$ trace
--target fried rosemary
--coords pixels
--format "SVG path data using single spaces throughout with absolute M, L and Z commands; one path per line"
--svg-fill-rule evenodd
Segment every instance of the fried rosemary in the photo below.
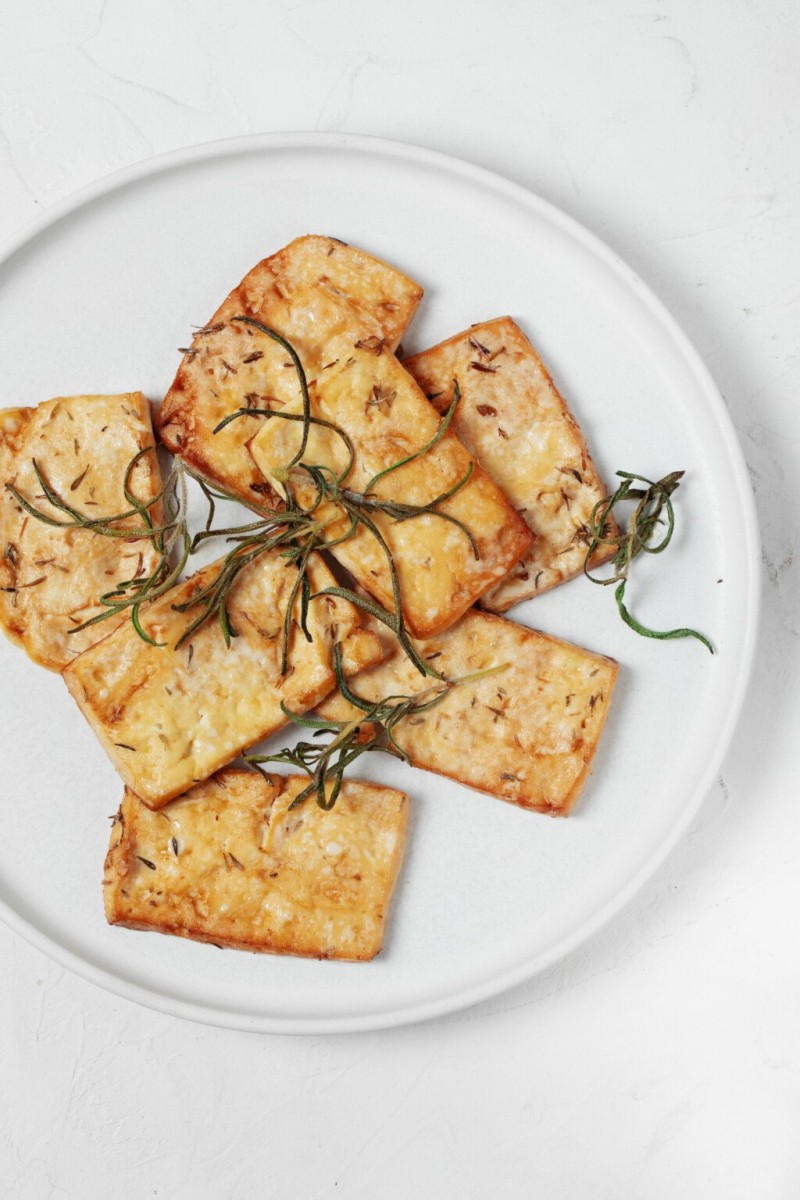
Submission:
M 589 524 L 589 539 L 583 572 L 591 582 L 605 586 L 616 584 L 615 597 L 620 615 L 625 623 L 641 636 L 659 640 L 670 640 L 690 637 L 698 640 L 713 654 L 713 645 L 704 635 L 691 628 L 680 628 L 667 631 L 655 631 L 641 624 L 630 612 L 623 601 L 631 563 L 639 553 L 658 554 L 666 550 L 672 538 L 675 522 L 672 496 L 684 475 L 683 471 L 672 472 L 656 482 L 634 473 L 616 471 L 622 482 L 612 496 L 605 498 L 595 506 Z M 636 506 L 629 517 L 627 527 L 615 535 L 609 534 L 607 527 L 608 521 L 617 505 L 627 501 L 637 501 Z M 599 577 L 590 571 L 590 561 L 599 547 L 612 547 L 616 552 L 610 562 L 613 572 L 609 577 Z M 667 525 L 660 540 L 653 541 L 660 527 Z M 645 484 L 644 488 L 633 486 L 638 483 Z
M 158 556 L 156 566 L 150 574 L 120 581 L 109 591 L 100 596 L 97 602 L 105 610 L 67 631 L 72 634 L 128 611 L 134 628 L 141 638 L 150 644 L 157 645 L 141 626 L 140 611 L 142 605 L 158 598 L 168 591 L 180 578 L 190 552 L 190 541 L 186 520 L 186 492 L 184 472 L 180 462 L 176 460 L 166 482 L 154 497 L 146 501 L 138 500 L 132 489 L 132 476 L 139 462 L 147 454 L 155 451 L 155 446 L 146 446 L 133 456 L 126 469 L 123 479 L 123 495 L 130 507 L 120 512 L 100 517 L 87 515 L 68 503 L 51 484 L 34 458 L 32 463 L 43 497 L 63 518 L 57 518 L 39 509 L 11 484 L 4 485 L 26 513 L 45 524 L 61 529 L 81 529 L 98 536 L 124 540 L 128 542 L 148 540 Z M 160 523 L 153 522 L 153 510 L 162 502 L 166 518 Z M 135 518 L 141 521 L 140 525 L 122 524 Z M 175 561 L 172 556 L 177 544 L 181 547 Z
M 398 744 L 394 736 L 395 727 L 406 718 L 426 713 L 441 703 L 454 688 L 505 670 L 508 664 L 502 664 L 452 680 L 443 678 L 415 695 L 389 695 L 375 702 L 367 701 L 353 691 L 344 675 L 340 644 L 334 646 L 334 668 L 340 695 L 362 714 L 349 721 L 330 721 L 293 713 L 281 702 L 282 711 L 297 726 L 312 730 L 316 739 L 328 734 L 332 735 L 328 742 L 302 741 L 273 755 L 245 754 L 243 760 L 264 774 L 263 765 L 273 763 L 294 767 L 309 776 L 309 783 L 292 801 L 292 809 L 315 793 L 319 807 L 329 811 L 335 805 L 348 767 L 365 753 L 383 752 L 413 765 L 410 755 Z
M 104 517 L 90 517 L 67 503 L 50 484 L 34 459 L 33 466 L 44 497 L 63 518 L 54 517 L 37 508 L 11 485 L 6 485 L 25 511 L 42 522 L 60 528 L 82 528 L 99 535 L 134 541 L 147 538 L 159 555 L 156 567 L 150 576 L 123 580 L 97 600 L 105 610 L 70 631 L 75 632 L 128 610 L 136 633 L 149 644 L 158 645 L 141 626 L 140 606 L 164 595 L 180 578 L 190 555 L 211 538 L 224 537 L 235 545 L 221 561 L 216 577 L 187 602 L 174 606 L 175 611 L 193 614 L 174 647 L 182 646 L 208 621 L 216 618 L 227 646 L 237 635 L 228 608 L 231 589 L 241 572 L 265 552 L 277 551 L 298 570 L 282 622 L 281 673 L 287 672 L 295 607 L 300 600 L 299 629 L 311 641 L 307 620 L 310 601 L 327 595 L 348 601 L 391 629 L 403 650 L 421 675 L 441 680 L 439 673 L 419 654 L 405 627 L 399 578 L 392 552 L 375 518 L 380 513 L 394 524 L 431 514 L 457 527 L 468 540 L 475 559 L 480 558 L 476 540 L 467 526 L 440 507 L 470 482 L 472 463 L 461 479 L 424 505 L 409 504 L 375 494 L 374 487 L 394 471 L 422 457 L 437 445 L 449 428 L 461 394 L 455 379 L 453 399 L 432 437 L 424 446 L 374 475 L 361 492 L 345 486 L 355 463 L 355 450 L 346 432 L 334 423 L 312 415 L 308 382 L 301 359 L 289 341 L 276 331 L 246 316 L 233 317 L 277 342 L 287 352 L 297 377 L 302 401 L 302 413 L 286 413 L 270 409 L 241 408 L 229 414 L 215 427 L 214 434 L 242 416 L 295 421 L 302 426 L 299 448 L 287 465 L 274 473 L 286 486 L 286 500 L 280 507 L 259 509 L 257 519 L 242 525 L 214 529 L 216 501 L 236 499 L 196 476 L 177 459 L 165 485 L 153 500 L 141 503 L 131 491 L 132 472 L 152 446 L 133 457 L 125 472 L 123 490 L 130 509 Z M 314 551 L 334 547 L 354 536 L 360 528 L 366 529 L 377 542 L 386 559 L 391 582 L 392 609 L 343 585 L 312 592 L 308 569 Z M 344 468 L 337 472 L 327 465 L 302 462 L 313 425 L 329 429 L 343 442 L 346 452 Z M 204 529 L 192 536 L 186 518 L 186 473 L 198 483 L 209 505 Z M 301 506 L 292 487 L 301 478 L 312 485 L 311 503 Z M 325 535 L 326 526 L 344 517 L 345 532 L 333 537 Z M 168 519 L 156 525 L 150 513 L 162 500 Z M 336 515 L 323 521 L 319 518 L 325 504 L 334 505 Z M 136 517 L 142 522 L 137 526 L 120 524 Z M 176 545 L 181 546 L 176 562 L 171 561 Z
M 224 537 L 235 546 L 223 559 L 216 577 L 204 588 L 185 603 L 173 606 L 177 612 L 200 611 L 185 629 L 176 643 L 176 649 L 185 643 L 209 619 L 216 615 L 227 647 L 238 634 L 230 619 L 228 601 L 232 586 L 241 572 L 265 552 L 277 549 L 288 561 L 298 564 L 298 578 L 292 590 L 284 618 L 281 663 L 281 673 L 286 674 L 296 595 L 301 595 L 300 628 L 308 641 L 312 640 L 307 624 L 308 605 L 311 593 L 305 570 L 310 555 L 320 544 L 320 525 L 312 515 L 290 504 L 285 509 L 263 510 L 258 520 L 243 525 L 213 528 L 216 500 L 235 501 L 233 497 L 218 489 L 210 487 L 204 480 L 189 472 L 202 490 L 208 503 L 208 514 L 204 529 L 196 534 L 191 542 L 190 552 L 194 553 L 209 538 Z
M 346 530 L 335 538 L 325 538 L 320 524 L 316 546 L 329 549 L 353 537 L 360 527 L 366 529 L 377 542 L 386 559 L 391 583 L 393 609 L 389 609 L 347 587 L 330 587 L 319 593 L 344 599 L 369 613 L 392 630 L 405 653 L 422 675 L 440 679 L 439 674 L 418 653 L 406 629 L 402 609 L 402 599 L 398 573 L 391 550 L 374 518 L 379 513 L 398 523 L 431 514 L 456 526 L 468 540 L 475 560 L 480 556 L 475 538 L 466 525 L 450 514 L 441 511 L 440 506 L 459 492 L 471 480 L 473 464 L 455 484 L 423 505 L 409 504 L 375 494 L 374 486 L 394 471 L 420 458 L 436 446 L 448 430 L 460 398 L 458 381 L 454 380 L 453 399 L 431 439 L 414 453 L 400 459 L 372 477 L 361 492 L 345 486 L 355 462 L 355 449 L 345 431 L 334 423 L 311 414 L 308 383 L 301 360 L 289 342 L 274 330 L 248 317 L 237 316 L 232 319 L 254 327 L 281 345 L 289 354 L 298 379 L 303 405 L 302 414 L 271 409 L 241 408 L 227 415 L 214 429 L 216 434 L 235 420 L 244 417 L 294 421 L 302 425 L 300 448 L 288 464 L 272 474 L 286 487 L 286 513 L 312 516 L 326 503 L 334 504 L 339 515 L 346 518 Z M 302 459 L 312 425 L 329 429 L 341 439 L 346 451 L 346 464 L 338 472 L 326 464 L 306 464 Z M 301 479 L 312 485 L 312 499 L 306 508 L 300 505 L 291 484 Z M 297 588 L 306 596 L 308 555 L 304 550 L 294 557 L 303 574 Z M 284 664 L 287 643 L 284 638 Z

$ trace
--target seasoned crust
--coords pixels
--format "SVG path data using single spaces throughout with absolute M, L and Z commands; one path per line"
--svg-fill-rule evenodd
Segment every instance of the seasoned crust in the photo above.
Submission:
M 58 672 L 77 655 L 107 634 L 125 618 L 116 617 L 76 633 L 76 627 L 104 610 L 96 601 L 120 580 L 152 574 L 159 557 L 149 540 L 130 541 L 99 536 L 84 529 L 51 527 L 26 513 L 5 485 L 11 484 L 39 510 L 59 521 L 66 518 L 43 497 L 33 464 L 34 458 L 51 486 L 73 507 L 91 517 L 110 515 L 130 509 L 122 488 L 126 469 L 139 450 L 155 445 L 149 402 L 140 392 L 117 395 L 58 397 L 35 408 L 0 410 L 0 628 L 38 664 Z M 140 459 L 130 479 L 133 492 L 143 502 L 152 501 L 162 486 L 157 456 L 154 451 Z M 136 516 L 124 522 L 131 527 L 142 525 Z M 152 514 L 160 521 L 160 505 Z
M 455 432 L 511 500 L 534 534 L 533 545 L 505 579 L 481 598 L 480 607 L 500 613 L 581 573 L 586 555 L 588 524 L 596 504 L 608 495 L 594 465 L 581 430 L 530 342 L 511 318 L 503 317 L 476 325 L 403 362 L 438 409 L 445 411 L 452 397 L 452 380 L 458 378 L 462 396 L 453 421 Z M 591 565 L 598 565 L 614 555 L 613 549 L 606 548 L 594 554 Z M 608 531 L 617 531 L 613 521 Z
M 399 577 L 405 622 L 413 635 L 426 637 L 450 626 L 530 549 L 532 534 L 503 493 L 449 429 L 436 445 L 369 488 L 371 495 L 422 507 L 467 480 L 437 511 L 452 519 L 427 514 L 400 521 L 372 509 L 369 514 L 388 545 Z M 442 420 L 397 359 L 383 346 L 365 347 L 361 341 L 341 336 L 328 342 L 329 362 L 318 372 L 311 395 L 312 414 L 333 423 L 347 434 L 354 451 L 354 462 L 345 484 L 349 490 L 362 493 L 376 474 L 426 447 L 434 438 Z M 391 576 L 385 551 L 370 531 L 361 527 L 356 534 L 331 551 L 361 585 L 386 608 L 394 608 Z M 250 444 L 251 455 L 265 476 L 291 461 L 300 445 L 301 427 L 297 421 L 266 420 Z M 304 460 L 343 471 L 348 463 L 343 440 L 327 427 L 313 426 Z M 330 521 L 325 534 L 332 541 L 347 531 L 348 519 L 336 519 L 333 504 L 317 510 L 320 519 Z M 316 496 L 298 472 L 291 484 L 301 503 L 310 506 Z M 301 408 L 296 398 L 280 410 L 298 415 Z M 474 537 L 477 555 L 468 537 L 452 520 L 460 521 Z
M 244 447 L 259 427 L 257 419 L 240 418 L 215 435 L 212 431 L 223 418 L 240 407 L 280 406 L 296 398 L 298 381 L 282 347 L 252 328 L 232 320 L 238 314 L 250 317 L 280 332 L 295 347 L 310 377 L 328 360 L 323 351 L 328 340 L 347 329 L 356 338 L 376 338 L 394 350 L 423 296 L 421 287 L 402 273 L 365 252 L 331 238 L 308 236 L 299 238 L 254 267 L 224 301 L 204 327 L 195 334 L 155 420 L 161 440 L 196 473 L 253 508 L 275 505 L 276 495 Z
M 607 717 L 618 668 L 614 660 L 475 609 L 442 635 L 415 643 L 418 649 L 446 678 L 456 680 L 504 664 L 504 670 L 455 687 L 439 706 L 400 722 L 394 729 L 395 740 L 409 755 L 413 764 L 525 808 L 564 816 L 571 811 L 584 783 Z M 371 702 L 388 695 L 414 695 L 430 687 L 430 679 L 423 680 L 384 627 L 379 633 L 384 646 L 384 661 L 350 680 L 356 694 Z M 315 711 L 326 720 L 354 720 L 358 712 L 337 692 L 331 693 Z
M 360 617 L 353 604 L 330 597 L 313 598 L 309 607 L 310 643 L 294 629 L 288 673 L 281 677 L 281 634 L 285 609 L 297 570 L 276 551 L 263 554 L 240 573 L 228 597 L 231 622 L 238 634 L 227 648 L 216 620 L 209 621 L 176 651 L 174 647 L 194 613 L 177 613 L 172 606 L 186 602 L 217 576 L 220 563 L 214 563 L 175 587 L 141 613 L 141 625 L 158 646 L 143 641 L 128 622 L 72 662 L 63 672 L 64 681 L 124 782 L 150 806 L 157 809 L 287 723 L 281 702 L 298 714 L 318 703 L 335 685 L 332 657 L 334 642 L 344 643 L 344 660 L 352 667 L 377 661 L 382 649 L 376 637 L 359 629 Z M 313 591 L 333 584 L 333 577 L 319 557 L 311 562 L 310 579 Z
M 408 820 L 408 799 L 406 794 L 372 784 L 347 780 L 333 810 L 325 813 L 312 798 L 289 812 L 290 803 L 307 782 L 306 777 L 273 775 L 266 779 L 253 772 L 227 768 L 155 814 L 127 788 L 112 832 L 103 878 L 105 915 L 110 924 L 161 932 L 245 950 L 358 961 L 369 960 L 380 950 L 390 900 L 402 859 Z

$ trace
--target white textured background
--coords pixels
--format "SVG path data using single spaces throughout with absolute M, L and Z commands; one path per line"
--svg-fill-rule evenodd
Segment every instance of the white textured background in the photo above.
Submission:
M 308 1039 L 245 1035 L 204 1028 L 141 1010 L 68 975 L 0 926 L 0 1198 L 11 1200 L 248 1200 L 252 1197 L 502 1197 L 793 1200 L 800 1194 L 800 839 L 797 539 L 800 450 L 798 338 L 800 303 L 800 20 L 795 0 L 496 0 L 489 5 L 467 0 L 309 0 L 299 3 L 193 0 L 4 0 L 0 6 L 0 238 L 88 180 L 172 147 L 253 131 L 313 129 L 376 133 L 458 154 L 522 182 L 588 225 L 633 265 L 667 303 L 704 356 L 727 400 L 752 473 L 764 542 L 764 629 L 750 698 L 722 774 L 689 834 L 637 900 L 588 946 L 526 987 L 462 1015 L 398 1032 Z

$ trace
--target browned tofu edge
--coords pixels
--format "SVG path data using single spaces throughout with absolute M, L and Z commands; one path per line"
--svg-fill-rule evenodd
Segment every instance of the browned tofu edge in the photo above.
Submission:
M 452 770 L 444 770 L 428 762 L 414 761 L 413 736 L 403 729 L 404 723 L 400 721 L 395 732 L 400 744 L 411 760 L 411 765 L 455 782 L 468 789 L 492 796 L 516 807 L 556 816 L 566 816 L 570 814 L 584 786 L 606 725 L 611 706 L 613 692 L 619 675 L 619 664 L 612 657 L 592 651 L 585 652 L 603 663 L 609 671 L 609 688 L 601 713 L 602 718 L 593 741 L 583 756 L 583 767 L 559 805 L 542 805 L 504 794 L 499 788 L 493 789 L 465 779 Z M 357 717 L 360 712 L 346 700 L 338 690 L 333 690 L 315 709 L 316 714 L 326 720 L 347 722 Z M 401 653 L 391 633 L 382 628 L 378 634 L 382 644 L 384 668 Z M 478 614 L 488 622 L 515 624 L 506 617 L 477 610 Z M 362 740 L 368 740 L 378 729 L 377 725 L 364 720 L 361 731 Z M 565 641 L 524 626 L 519 627 L 528 634 L 558 642 Z M 359 693 L 358 676 L 345 672 L 355 692 Z M 420 680 L 420 692 L 429 684 Z M 420 644 L 417 648 L 423 653 L 424 647 Z M 380 662 L 375 665 L 380 669 Z
M 26 408 L 0 409 L 0 466 L 6 450 L 12 461 L 24 440 L 26 430 L 38 408 L 57 404 L 73 397 L 56 397 L 39 405 Z M 52 655 L 48 656 L 35 651 L 26 635 L 30 626 L 14 620 L 6 606 L 0 606 L 0 630 L 12 644 L 24 651 L 30 660 L 52 673 L 60 673 L 65 665 L 63 660 Z M 163 485 L 157 454 L 153 422 L 153 405 L 141 391 L 119 393 L 120 398 L 141 402 L 142 417 L 147 429 L 153 449 L 148 458 L 152 460 L 153 496 Z M 14 577 L 4 556 L 0 556 L 0 590 L 11 586 Z M 101 640 L 122 623 L 118 617 L 112 617 L 97 627 L 97 641 Z M 2 421 L 4 414 L 13 414 L 20 424 L 13 437 L 3 432 Z M 149 511 L 154 523 L 158 526 L 164 519 L 163 503 L 160 499 Z M 6 481 L 0 477 L 0 489 Z M 70 530 L 64 529 L 65 536 Z M 105 394 L 99 394 L 105 399 Z
M 404 359 L 403 366 L 417 379 L 420 363 L 432 353 L 470 338 L 480 338 L 485 331 L 498 334 L 507 341 L 519 343 L 535 362 L 560 405 L 564 417 L 573 427 L 575 439 L 587 463 L 589 480 L 605 494 L 606 490 L 587 445 L 583 432 L 537 351 L 512 317 L 506 315 L 480 322 L 441 341 L 435 345 Z M 582 565 L 563 573 L 561 578 L 540 589 L 533 579 L 528 588 L 517 587 L 512 590 L 508 585 L 513 577 L 511 573 L 492 588 L 478 602 L 479 607 L 496 614 L 502 614 L 515 605 L 571 580 L 581 574 Z M 590 568 L 595 568 L 610 560 L 617 551 L 614 546 L 601 546 L 596 549 L 589 563 Z M 449 391 L 430 401 L 443 412 L 449 402 Z M 620 532 L 617 523 L 611 516 L 608 526 L 609 536 L 615 536 Z
M 155 417 L 155 427 L 161 442 L 174 454 L 181 457 L 191 472 L 212 486 L 235 491 L 236 499 L 255 511 L 282 506 L 282 499 L 258 469 L 254 461 L 242 459 L 241 471 L 246 460 L 250 475 L 236 486 L 229 480 L 220 480 L 204 452 L 202 440 L 198 442 L 193 435 L 184 437 L 185 430 L 194 431 L 192 411 L 196 401 L 194 386 L 187 377 L 187 364 L 192 362 L 193 352 L 189 351 L 180 364 L 173 381 Z M 247 299 L 251 284 L 269 275 L 271 267 L 285 259 L 290 260 L 293 250 L 302 243 L 335 242 L 350 256 L 384 268 L 405 285 L 405 303 L 393 303 L 391 310 L 375 316 L 386 329 L 387 343 L 394 349 L 411 321 L 422 298 L 423 288 L 395 267 L 361 249 L 318 235 L 302 235 L 252 267 L 224 299 L 207 323 L 207 330 L 239 313 L 263 320 L 263 314 Z M 331 276 L 325 283 L 350 303 L 355 313 L 366 310 L 361 302 L 335 286 L 335 257 L 328 268 Z
M 274 949 L 256 939 L 231 939 L 201 928 L 199 923 L 193 926 L 177 923 L 166 923 L 155 914 L 152 920 L 132 919 L 119 914 L 117 886 L 129 871 L 136 856 L 136 806 L 141 804 L 139 797 L 126 787 L 121 805 L 112 825 L 109 848 L 104 861 L 103 880 L 104 911 L 109 925 L 147 932 L 156 932 L 214 945 L 220 948 L 228 948 L 260 953 L 274 953 L 319 959 L 331 957 L 341 961 L 359 962 L 372 960 L 381 950 L 389 908 L 403 861 L 407 837 L 410 805 L 408 794 L 377 784 L 353 781 L 398 797 L 398 838 L 382 908 L 377 940 L 361 954 L 350 957 Z M 276 800 L 292 778 L 270 773 L 268 778 L 261 776 L 265 800 Z M 242 776 L 252 779 L 253 772 L 234 768 L 224 768 L 214 776 L 224 780 Z

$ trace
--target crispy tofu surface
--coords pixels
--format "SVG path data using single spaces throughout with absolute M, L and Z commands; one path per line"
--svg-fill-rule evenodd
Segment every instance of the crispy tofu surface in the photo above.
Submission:
M 107 921 L 139 930 L 151 930 L 246 950 L 349 960 L 371 960 L 381 948 L 388 908 L 404 851 L 409 806 L 406 794 L 372 784 L 347 780 L 332 810 L 323 811 L 312 797 L 291 810 L 291 802 L 307 784 L 306 777 L 271 775 L 267 780 L 254 772 L 228 769 L 217 773 L 156 814 L 127 788 L 113 827 L 103 880 Z
M 405 622 L 415 636 L 428 636 L 453 624 L 479 597 L 500 580 L 531 546 L 531 532 L 498 487 L 450 430 L 424 455 L 391 472 L 371 488 L 368 484 L 378 473 L 424 448 L 435 436 L 442 419 L 392 353 L 379 344 L 371 347 L 343 336 L 329 342 L 330 361 L 318 372 L 311 394 L 312 413 L 345 431 L 355 451 L 353 467 L 346 479 L 347 489 L 413 505 L 425 505 L 467 480 L 438 510 L 463 524 L 474 537 L 475 548 L 463 529 L 433 512 L 401 521 L 375 510 L 369 513 L 389 547 L 399 577 Z M 392 584 L 387 555 L 374 535 L 362 526 L 355 536 L 337 545 L 332 553 L 385 608 L 393 609 Z M 280 418 L 265 420 L 249 449 L 265 477 L 289 463 L 300 446 L 301 425 Z M 343 470 L 348 454 L 341 438 L 334 430 L 314 425 L 302 461 Z M 314 496 L 303 473 L 295 470 L 290 485 L 302 504 L 309 506 Z M 347 529 L 347 520 L 333 520 L 336 508 L 330 504 L 317 515 L 331 520 L 326 534 L 332 541 Z M 281 407 L 282 414 L 302 412 L 299 400 Z
M 155 421 L 162 441 L 195 472 L 254 509 L 275 502 L 275 494 L 245 447 L 259 428 L 258 419 L 240 418 L 215 435 L 213 431 L 221 420 L 239 408 L 282 405 L 293 401 L 298 393 L 298 380 L 284 348 L 253 328 L 232 320 L 239 315 L 250 317 L 282 334 L 295 348 L 311 377 L 326 361 L 326 343 L 343 332 L 355 340 L 372 338 L 394 349 L 411 320 L 423 293 L 420 286 L 397 270 L 361 250 L 327 237 L 309 236 L 299 238 L 252 269 L 193 339 Z
M 416 643 L 418 649 L 446 678 L 454 680 L 504 664 L 504 670 L 455 687 L 437 707 L 399 722 L 393 731 L 396 740 L 415 765 L 447 776 L 458 782 L 528 809 L 563 815 L 571 810 L 583 785 L 605 723 L 617 674 L 617 665 L 613 660 L 475 609 L 444 634 Z M 349 681 L 356 694 L 371 703 L 387 695 L 414 695 L 431 687 L 431 679 L 423 679 L 384 628 L 385 661 Z M 318 707 L 317 714 L 328 720 L 349 721 L 359 713 L 336 691 Z
M 331 656 L 335 642 L 345 643 L 345 658 L 352 666 L 376 661 L 382 651 L 376 637 L 359 629 L 360 617 L 352 604 L 328 596 L 310 602 L 308 626 L 313 640 L 309 643 L 295 627 L 287 675 L 281 676 L 282 624 L 297 569 L 275 551 L 263 554 L 241 572 L 231 589 L 228 606 L 232 625 L 238 634 L 227 648 L 217 621 L 212 618 L 178 649 L 173 648 L 194 614 L 174 611 L 215 578 L 220 565 L 216 562 L 174 588 L 141 612 L 141 626 L 158 645 L 145 643 L 128 622 L 69 664 L 62 674 L 69 690 L 126 784 L 155 809 L 230 762 L 238 753 L 286 725 L 281 701 L 298 714 L 315 705 L 336 685 Z M 310 581 L 314 590 L 331 585 L 333 577 L 318 557 L 311 564 Z
M 587 530 L 595 505 L 607 496 L 578 425 L 532 346 L 512 319 L 504 317 L 475 326 L 403 362 L 439 411 L 445 411 L 453 396 L 453 379 L 457 377 L 462 395 L 452 425 L 460 439 L 502 489 L 534 533 L 533 545 L 507 576 L 481 598 L 481 608 L 501 612 L 582 572 L 588 541 Z M 593 555 L 593 566 L 607 560 L 614 551 L 606 549 Z
M 0 628 L 38 664 L 58 672 L 84 650 L 109 633 L 123 618 L 115 617 L 75 633 L 77 627 L 103 610 L 97 600 L 121 581 L 153 573 L 159 557 L 148 538 L 134 541 L 105 537 L 80 528 L 56 528 L 29 515 L 4 485 L 11 484 L 36 508 L 56 521 L 69 519 L 45 499 L 34 470 L 34 459 L 52 488 L 71 506 L 89 517 L 109 516 L 131 509 L 122 489 L 126 468 L 139 450 L 155 445 L 149 403 L 141 393 L 61 397 L 32 407 L 0 411 Z M 162 487 L 156 451 L 141 458 L 130 477 L 133 494 L 143 502 L 152 501 Z M 122 524 L 141 528 L 141 519 L 133 516 Z

